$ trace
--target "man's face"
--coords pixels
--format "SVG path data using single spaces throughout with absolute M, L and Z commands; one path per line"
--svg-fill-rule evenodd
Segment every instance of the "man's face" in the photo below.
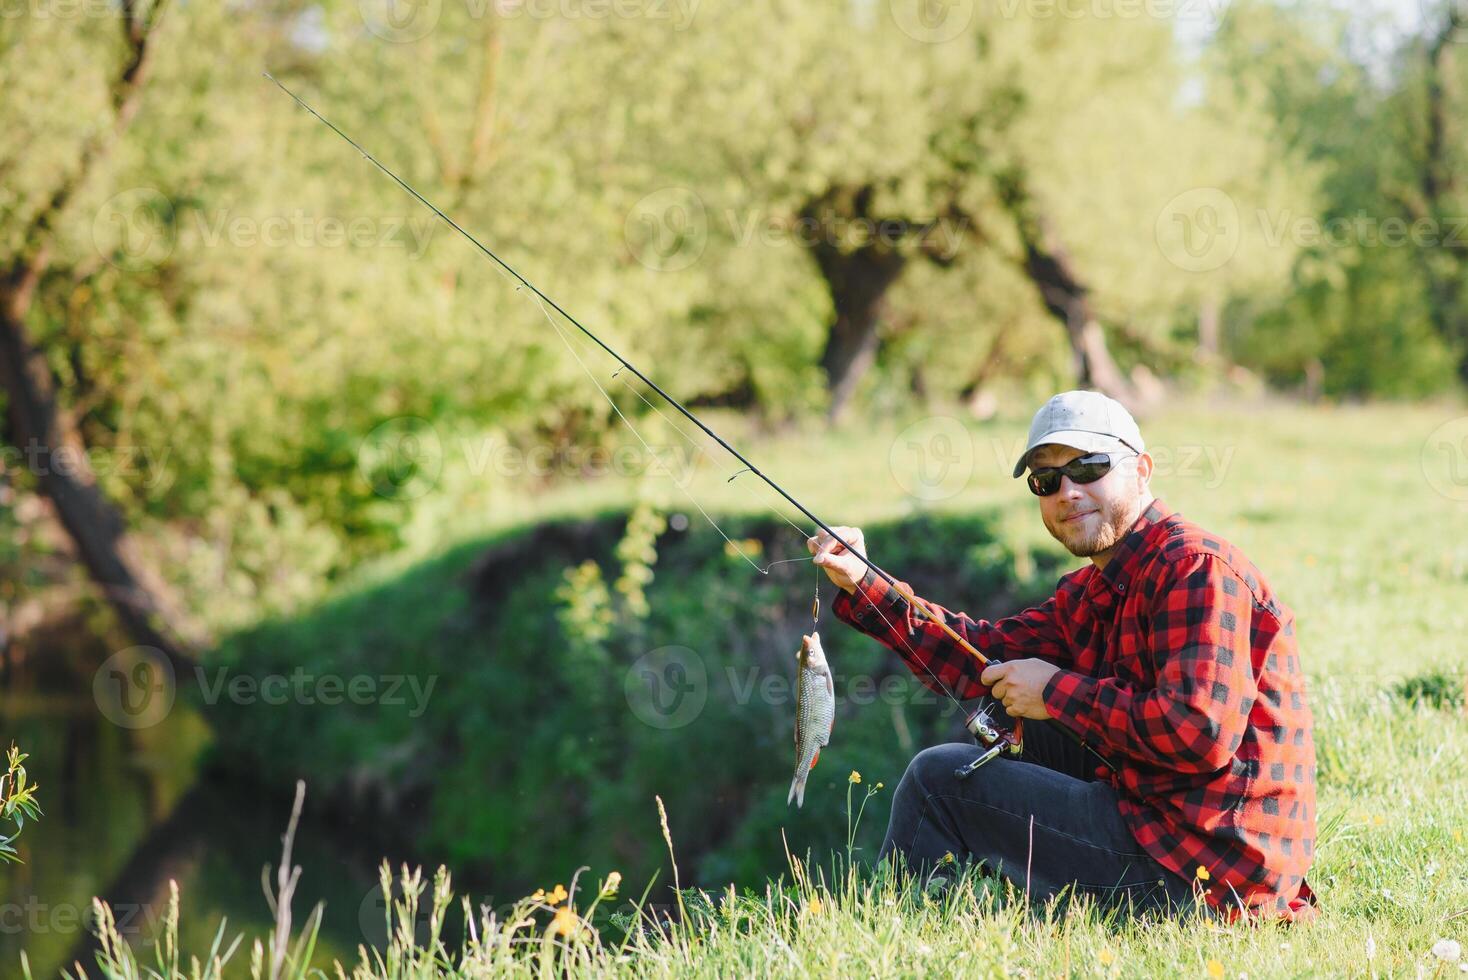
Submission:
M 1079 484 L 1062 475 L 1060 488 L 1052 495 L 1039 498 L 1042 518 L 1051 535 L 1077 557 L 1093 557 L 1109 550 L 1128 532 L 1149 499 L 1148 482 L 1152 467 L 1150 455 L 1131 455 L 1115 461 L 1110 471 L 1099 480 L 1088 484 Z M 1029 462 L 1031 468 L 1059 466 L 1086 454 L 1074 448 L 1046 443 L 1032 451 Z

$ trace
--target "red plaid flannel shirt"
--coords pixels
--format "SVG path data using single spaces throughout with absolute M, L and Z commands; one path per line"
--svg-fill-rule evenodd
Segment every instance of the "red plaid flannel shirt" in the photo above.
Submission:
M 1215 907 L 1295 918 L 1314 900 L 1303 878 L 1312 861 L 1316 836 L 1315 765 L 1312 725 L 1291 611 L 1280 603 L 1256 567 L 1237 549 L 1154 500 L 1121 541 L 1103 570 L 1089 564 L 1060 578 L 1055 596 L 1012 617 L 986 622 L 924 603 L 987 657 L 998 660 L 1040 658 L 1062 667 L 1044 690 L 1049 713 L 1101 751 L 1120 771 L 1097 770 L 1119 790 L 1121 811 L 1138 843 L 1164 866 L 1198 884 Z M 962 699 L 985 695 L 979 663 L 870 571 L 854 595 L 842 592 L 833 604 L 836 615 L 900 654 L 923 683 L 940 693 L 929 668 Z

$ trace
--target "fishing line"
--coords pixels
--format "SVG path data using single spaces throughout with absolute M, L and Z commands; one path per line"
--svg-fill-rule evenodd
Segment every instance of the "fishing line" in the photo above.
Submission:
M 637 428 L 618 406 L 598 380 L 537 295 L 531 297 L 542 314 L 580 366 L 617 415 L 643 446 L 651 458 L 652 449 Z M 764 576 L 769 574 L 769 569 L 778 564 L 806 561 L 813 561 L 813 557 L 777 560 L 761 568 L 729 536 L 684 486 L 672 480 L 724 540 L 739 553 L 742 558 Z M 956 707 L 963 709 L 962 702 L 931 666 L 920 658 L 915 648 L 876 604 L 868 602 L 888 627 L 889 634 L 897 637 Z M 620 368 L 611 376 L 620 380 L 649 407 L 683 435 L 694 449 L 707 455 L 706 451 L 641 393 L 622 378 Z M 814 624 L 819 622 L 820 578 L 822 570 L 816 566 L 817 581 L 812 616 Z M 785 519 L 795 530 L 804 534 L 804 529 L 796 525 L 772 506 L 760 502 L 773 513 Z M 728 479 L 730 483 L 750 467 L 736 472 Z M 522 291 L 518 285 L 514 288 L 517 293 Z
M 654 456 L 652 448 L 597 379 L 568 338 L 550 315 L 538 295 L 532 298 L 547 321 L 587 376 L 606 400 L 616 414 L 638 440 L 650 458 Z M 762 574 L 768 574 L 767 570 L 762 568 L 749 557 L 740 546 L 731 539 L 688 490 L 673 479 L 674 485 L 678 487 L 709 524 L 715 529 L 728 545 L 736 551 L 745 561 Z M 517 285 L 516 292 L 521 291 Z
M 614 349 L 506 262 L 334 124 L 327 119 L 269 73 L 263 75 L 279 88 L 300 107 L 334 132 L 374 166 L 445 222 L 523 287 L 527 289 L 654 391 L 662 398 L 805 516 L 855 555 L 869 568 L 892 585 L 896 581 L 857 550 L 849 546 L 832 529 L 759 469 L 753 463 Z
M 532 297 L 542 314 L 616 413 L 651 455 L 652 450 L 641 434 L 598 381 L 571 343 L 569 338 L 555 322 L 538 297 Z M 962 702 L 931 666 L 920 658 L 915 648 L 876 603 L 869 603 L 887 625 L 890 634 L 897 637 L 953 703 L 962 710 Z M 714 529 L 753 567 L 762 574 L 769 575 L 769 569 L 777 564 L 807 561 L 813 561 L 813 557 L 777 560 L 762 568 L 750 559 L 707 512 L 686 488 L 674 481 Z M 620 369 L 611 375 L 620 380 L 649 407 L 683 435 L 695 449 L 707 456 L 707 452 L 650 401 L 622 377 Z M 821 569 L 816 566 L 817 579 L 812 614 L 813 623 L 819 624 L 820 584 Z M 772 506 L 760 502 L 773 513 L 783 518 L 797 531 L 805 535 L 805 530 L 791 521 Z M 727 482 L 732 482 L 746 470 L 739 470 Z M 745 486 L 752 495 L 754 490 Z
M 878 606 L 868 602 L 881 618 L 891 634 L 901 642 L 956 707 L 963 711 L 963 703 L 932 667 L 920 658 L 916 649 Z M 631 421 L 616 405 L 571 345 L 570 340 L 556 324 L 537 295 L 534 300 L 544 316 L 616 413 L 644 446 L 648 445 Z M 612 375 L 677 432 L 698 452 L 705 456 L 718 468 L 711 454 L 669 416 L 622 376 L 623 367 L 619 367 Z M 762 568 L 750 559 L 696 500 L 688 489 L 673 481 L 699 510 L 705 519 L 751 566 L 766 576 L 774 565 L 815 560 L 813 556 L 772 561 Z M 747 493 L 763 507 L 781 519 L 806 538 L 813 536 L 772 505 L 760 499 L 752 487 L 742 483 Z M 812 614 L 813 624 L 819 625 L 820 587 L 821 568 L 816 566 L 817 579 Z M 735 471 L 725 482 L 733 483 L 744 473 L 756 471 L 749 465 Z M 522 290 L 516 284 L 516 293 Z
M 580 366 L 617 415 L 642 445 L 650 458 L 655 456 L 651 446 L 636 427 L 610 396 L 572 345 L 569 338 L 555 322 L 538 297 L 532 297 L 538 308 Z M 772 562 L 763 567 L 754 561 L 737 542 L 733 540 L 698 501 L 692 493 L 670 474 L 670 479 L 731 548 L 762 575 L 768 575 L 771 567 L 776 564 L 813 559 L 789 559 Z M 763 505 L 779 516 L 783 516 L 771 506 Z M 645 402 L 651 405 L 640 393 L 632 389 Z M 693 444 L 695 450 L 702 451 L 697 444 Z M 803 530 L 796 525 L 797 532 Z
M 712 455 L 670 417 L 663 412 L 649 399 L 623 378 L 620 378 L 620 370 L 613 374 L 625 386 L 642 400 L 650 409 L 661 417 L 687 441 L 694 450 L 710 460 L 711 464 L 718 466 Z M 786 515 L 767 502 L 759 498 L 755 490 L 745 482 L 738 485 L 753 499 L 806 538 L 812 536 L 810 531 L 796 524 Z M 727 478 L 726 483 L 733 483 L 742 473 L 747 472 L 747 468 L 741 468 Z M 792 559 L 784 561 L 799 560 L 813 560 L 811 559 Z
M 265 76 L 300 107 L 330 129 L 364 158 L 466 239 L 495 264 L 500 273 L 515 282 L 515 291 L 528 290 L 534 297 L 543 315 L 614 410 L 651 455 L 651 448 L 593 374 L 550 314 L 547 305 L 620 364 L 617 375 L 624 369 L 629 371 L 745 467 L 733 475 L 731 481 L 746 471 L 754 475 L 865 565 L 873 573 L 894 588 L 910 606 L 936 624 L 986 665 L 991 662 L 914 596 L 900 588 L 896 580 L 850 544 L 691 412 L 557 303 L 349 136 L 266 71 Z M 761 574 L 768 574 L 768 566 L 762 569 L 732 540 L 685 488 L 679 486 L 690 501 L 733 549 Z M 937 673 L 926 662 L 918 661 L 952 701 L 961 708 L 961 702 Z M 918 654 L 875 603 L 870 603 L 893 633 L 916 658 Z M 769 565 L 808 559 L 782 559 Z
M 548 322 L 556 332 L 583 370 L 618 415 L 651 455 L 651 449 L 640 433 L 597 380 L 564 333 L 537 297 L 532 297 Z M 919 657 L 915 648 L 896 626 L 876 604 L 869 601 L 869 605 L 877 612 L 887 627 L 890 634 L 896 637 L 907 649 L 939 686 L 944 694 L 962 711 L 963 703 L 930 665 Z M 703 508 L 688 490 L 674 481 L 709 523 L 753 567 L 762 574 L 769 575 L 769 569 L 777 564 L 805 561 L 813 561 L 813 557 L 781 560 L 770 562 L 763 570 L 743 552 Z M 620 369 L 611 376 L 620 380 L 649 407 L 682 434 L 696 450 L 708 455 L 706 451 L 641 393 L 634 388 L 622 377 Z M 821 567 L 815 568 L 817 577 L 812 612 L 813 623 L 819 624 Z M 732 482 L 747 469 L 736 471 L 727 482 Z M 799 532 L 804 533 L 803 529 L 785 517 L 786 521 Z M 773 506 L 766 505 L 771 512 L 783 517 Z

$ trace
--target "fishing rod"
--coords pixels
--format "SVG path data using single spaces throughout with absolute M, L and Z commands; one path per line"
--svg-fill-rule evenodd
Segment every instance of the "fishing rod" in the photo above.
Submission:
M 901 583 L 852 545 L 692 412 L 513 267 L 371 154 L 363 147 L 267 71 L 264 76 L 301 107 L 359 152 L 362 156 L 461 235 L 513 279 L 560 315 L 743 465 L 745 469 L 767 485 L 846 550 L 979 663 L 981 671 L 994 663 Z M 982 708 L 970 715 L 966 724 L 973 734 L 990 747 L 990 751 L 966 769 L 965 775 L 991 759 L 1004 747 L 1018 753 L 1020 744 L 1018 723 L 1012 736 L 998 729 Z M 1115 766 L 1078 735 L 1063 726 L 1056 727 L 1092 753 L 1115 772 Z M 938 675 L 928 668 L 936 681 L 946 689 Z

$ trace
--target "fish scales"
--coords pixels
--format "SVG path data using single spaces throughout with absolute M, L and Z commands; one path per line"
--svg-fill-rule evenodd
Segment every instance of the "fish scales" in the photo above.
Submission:
M 816 763 L 821 748 L 829 743 L 835 720 L 835 702 L 833 678 L 817 633 L 804 636 L 797 660 L 795 747 L 797 759 L 793 778 L 786 805 L 793 801 L 802 808 L 807 778 Z

